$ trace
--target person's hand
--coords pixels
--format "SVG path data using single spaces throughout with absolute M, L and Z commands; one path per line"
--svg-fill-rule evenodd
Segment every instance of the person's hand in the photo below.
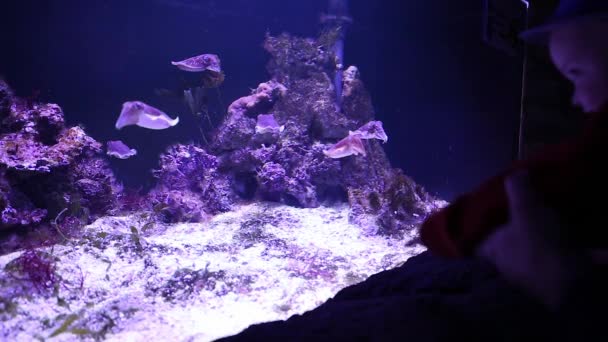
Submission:
M 560 221 L 557 213 L 552 209 L 546 206 L 530 186 L 527 173 L 520 173 L 511 176 L 505 180 L 505 187 L 509 202 L 510 220 L 507 224 L 500 227 L 481 244 L 477 251 L 477 255 L 487 259 L 493 263 L 506 280 L 510 281 L 541 301 L 552 310 L 558 307 L 570 281 L 580 265 L 579 261 L 568 248 L 564 240 L 564 224 Z

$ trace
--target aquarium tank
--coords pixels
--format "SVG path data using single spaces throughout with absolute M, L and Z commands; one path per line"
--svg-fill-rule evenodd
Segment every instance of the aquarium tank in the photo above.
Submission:
M 314 0 L 306 1 L 262 0 L 61 0 L 26 0 L 1 3 L 0 79 L 0 341 L 210 341 L 233 335 L 254 324 L 284 320 L 317 308 L 340 291 L 397 266 L 425 250 L 416 231 L 426 217 L 509 163 L 517 154 L 523 60 L 483 40 L 484 7 L 481 1 Z

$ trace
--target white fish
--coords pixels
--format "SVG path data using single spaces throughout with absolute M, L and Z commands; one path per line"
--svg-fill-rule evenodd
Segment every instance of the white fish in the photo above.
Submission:
M 140 101 L 128 101 L 123 104 L 121 113 L 115 125 L 116 129 L 121 130 L 124 126 L 135 125 L 145 128 L 157 130 L 165 129 L 177 125 L 179 121 L 179 117 L 172 119 L 165 113 Z
M 208 70 L 217 73 L 221 73 L 221 64 L 220 60 L 218 56 L 214 54 L 203 54 L 198 56 L 192 57 L 178 62 L 172 61 L 171 64 L 178 67 L 181 70 L 191 72 L 202 72 Z
M 115 157 L 121 159 L 127 159 L 133 156 L 137 155 L 137 150 L 132 149 L 122 142 L 122 141 L 119 140 L 115 141 L 107 141 L 107 155 Z
M 382 140 L 384 144 L 388 141 L 388 137 L 383 128 L 383 125 L 381 121 L 371 121 L 366 124 L 362 126 L 354 132 L 349 132 L 350 135 L 358 135 L 362 139 L 375 139 Z
M 331 158 L 341 158 L 352 155 L 361 155 L 366 156 L 366 152 L 360 136 L 349 131 L 349 135 L 337 143 L 333 145 L 327 150 L 323 151 L 325 155 Z
M 279 126 L 273 114 L 259 114 L 257 118 L 257 122 L 255 128 L 256 133 L 260 134 L 271 133 L 280 133 L 284 131 L 284 125 Z

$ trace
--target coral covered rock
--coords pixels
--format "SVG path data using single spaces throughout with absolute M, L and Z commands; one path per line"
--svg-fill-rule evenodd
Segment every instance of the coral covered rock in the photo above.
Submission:
M 373 113 L 373 105 L 370 97 L 363 83 L 360 79 L 360 74 L 358 69 L 354 66 L 349 66 L 344 72 L 343 79 L 342 108 L 345 114 L 349 117 L 357 120 L 366 121 L 371 119 L 370 113 Z
M 278 81 L 285 84 L 289 87 L 291 86 L 291 80 L 304 79 L 314 74 L 322 73 L 328 71 L 335 70 L 335 57 L 330 48 L 333 42 L 329 41 L 296 37 L 284 33 L 276 37 L 268 35 L 264 43 L 264 47 L 273 57 L 268 64 L 267 68 L 270 74 L 274 76 Z
M 12 98 L 13 96 L 11 91 L 7 84 L 0 78 L 0 128 L 3 120 L 10 114 L 10 108 L 12 104 Z
M 100 157 L 94 158 L 87 158 L 72 166 L 70 170 L 69 177 L 71 184 L 75 185 L 76 194 L 81 201 L 80 205 L 87 208 L 94 216 L 109 212 L 116 205 L 116 199 L 122 191 L 122 186 L 116 180 L 108 162 Z
M 65 127 L 63 112 L 58 105 L 52 104 L 31 103 L 14 97 L 8 88 L 2 83 L 0 87 L 0 110 L 5 110 L 4 103 L 10 103 L 9 113 L 2 119 L 0 127 L 0 210 L 2 214 L 0 229 L 23 226 L 30 226 L 47 222 L 63 211 L 68 211 L 69 215 L 83 215 L 92 218 L 106 213 L 114 206 L 115 200 L 121 190 L 106 162 L 98 157 L 101 152 L 101 144 L 87 135 L 81 127 Z
M 101 145 L 93 139 L 88 136 L 80 127 L 72 127 L 63 131 L 53 138 L 58 139 L 54 145 L 47 145 L 37 140 L 35 135 L 28 133 L 9 133 L 0 137 L 0 149 L 6 153 L 0 154 L 0 164 L 4 165 L 9 169 L 13 169 L 23 171 L 31 171 L 41 173 L 50 173 L 52 169 L 67 166 L 73 163 L 76 158 L 83 156 L 91 156 L 101 151 Z M 33 129 L 34 125 L 29 127 Z
M 208 214 L 216 214 L 222 212 L 229 211 L 236 200 L 236 195 L 233 189 L 233 183 L 230 175 L 218 172 L 218 158 L 208 153 L 201 148 L 193 145 L 176 145 L 169 147 L 166 153 L 161 156 L 159 168 L 153 171 L 153 175 L 158 179 L 158 184 L 149 194 L 151 204 L 163 206 L 163 220 L 167 222 L 199 222 Z
M 232 150 L 244 147 L 255 133 L 256 129 L 257 116 L 268 112 L 279 98 L 285 95 L 287 89 L 280 83 L 272 81 L 261 84 L 253 91 L 251 95 L 238 99 L 229 106 L 227 116 L 222 124 L 218 129 L 213 141 L 212 149 L 221 151 Z
M 408 233 L 435 207 L 435 200 L 411 179 L 398 170 L 392 168 L 381 145 L 388 139 L 381 122 L 376 120 L 370 96 L 359 77 L 357 67 L 350 67 L 344 72 L 342 107 L 337 106 L 333 80 L 336 70 L 335 57 L 331 51 L 331 37 L 323 36 L 317 40 L 294 37 L 284 34 L 277 37 L 267 36 L 264 46 L 272 57 L 268 67 L 273 80 L 260 84 L 252 93 L 233 102 L 224 121 L 215 131 L 213 140 L 206 150 L 192 145 L 177 145 L 161 157 L 161 168 L 154 173 L 159 179 L 159 184 L 152 193 L 152 203 L 164 203 L 168 208 L 165 216 L 168 221 L 197 220 L 201 211 L 210 214 L 228 210 L 236 203 L 254 200 L 267 200 L 305 208 L 314 208 L 326 202 L 348 202 L 351 207 L 350 219 L 371 234 L 397 235 Z M 201 206 L 193 204 L 197 197 Z

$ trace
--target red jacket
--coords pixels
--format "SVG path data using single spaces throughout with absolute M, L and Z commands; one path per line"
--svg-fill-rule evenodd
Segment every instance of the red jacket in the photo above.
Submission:
M 557 210 L 563 221 L 569 223 L 568 239 L 574 244 L 589 247 L 608 247 L 608 202 L 604 196 L 608 196 L 608 131 L 608 113 L 591 116 L 581 135 L 571 141 L 546 148 L 527 160 L 517 161 L 506 171 L 490 179 L 473 191 L 458 198 L 447 207 L 429 217 L 420 228 L 421 239 L 428 249 L 438 255 L 449 257 L 471 256 L 480 243 L 499 226 L 507 222 L 509 218 L 508 205 L 504 184 L 505 177 L 517 170 L 524 169 L 528 172 L 533 189 L 542 196 L 548 205 Z

